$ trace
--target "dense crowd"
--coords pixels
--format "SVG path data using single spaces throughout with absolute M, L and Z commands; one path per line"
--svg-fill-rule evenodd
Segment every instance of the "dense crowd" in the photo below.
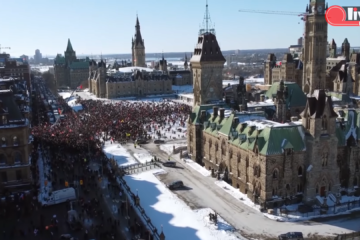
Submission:
M 121 101 L 113 103 L 106 102 L 99 100 L 86 100 L 78 99 L 78 103 L 82 104 L 84 110 L 77 112 L 72 111 L 65 101 L 60 98 L 59 102 L 63 107 L 63 117 L 54 124 L 50 124 L 46 122 L 33 128 L 33 135 L 48 143 L 67 145 L 77 149 L 82 149 L 90 146 L 92 150 L 101 145 L 101 141 L 110 137 L 114 140 L 119 140 L 119 141 L 142 138 L 149 138 L 148 129 L 156 129 L 173 124 L 177 121 L 185 126 L 185 121 L 192 109 L 187 105 L 166 100 L 159 102 L 141 102 Z

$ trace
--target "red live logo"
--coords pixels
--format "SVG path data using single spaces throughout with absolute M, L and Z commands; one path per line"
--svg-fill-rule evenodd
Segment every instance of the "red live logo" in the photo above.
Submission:
M 325 14 L 326 21 L 332 26 L 360 26 L 360 7 L 342 7 L 335 5 L 328 8 Z

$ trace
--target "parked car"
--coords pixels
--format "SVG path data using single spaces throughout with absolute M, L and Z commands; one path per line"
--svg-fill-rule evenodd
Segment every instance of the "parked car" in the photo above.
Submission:
M 287 232 L 289 233 L 282 234 L 281 233 L 278 237 L 279 240 L 285 240 L 289 239 L 296 240 L 302 240 L 304 239 L 303 236 L 302 232 Z
M 170 167 L 176 167 L 176 162 L 174 161 L 167 161 L 163 163 L 163 166 Z
M 168 185 L 168 188 L 171 190 L 180 189 L 178 188 L 183 188 L 184 186 L 183 182 L 179 180 L 180 181 L 175 181 Z

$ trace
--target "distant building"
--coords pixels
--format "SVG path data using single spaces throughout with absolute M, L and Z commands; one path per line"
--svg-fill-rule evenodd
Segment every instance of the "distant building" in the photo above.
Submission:
M 124 67 L 117 69 L 108 70 L 105 63 L 102 59 L 100 62 L 90 61 L 89 91 L 99 98 L 109 98 L 107 99 L 133 96 L 142 97 L 140 96 L 163 94 L 172 94 L 172 82 L 170 76 L 165 72 L 147 68 L 137 67 Z
M 87 85 L 89 76 L 89 58 L 83 59 L 77 59 L 76 53 L 73 48 L 69 38 L 68 40 L 68 44 L 63 56 L 59 53 L 54 60 L 54 68 L 56 87 L 69 87 L 73 89 L 81 85 Z
M 135 35 L 133 39 L 132 40 L 132 66 L 145 67 L 146 67 L 145 56 L 145 50 L 144 39 L 142 39 L 140 28 L 139 20 L 137 16 L 135 30 Z
M 42 59 L 42 55 L 39 49 L 36 49 L 35 51 L 34 60 L 35 64 L 40 64 Z
M 191 85 L 192 83 L 191 65 L 190 63 L 190 68 L 188 62 L 187 55 L 185 54 L 184 66 L 183 68 L 171 67 L 168 70 L 167 62 L 162 55 L 162 59 L 155 65 L 155 69 L 158 70 L 163 71 L 168 73 L 172 81 L 172 84 L 180 86 L 185 85 Z
M 24 62 L 29 62 L 29 56 L 25 55 L 21 55 L 20 58 L 22 58 Z
M 301 45 L 303 44 L 303 37 L 300 37 L 298 40 L 298 43 L 296 44 Z
M 31 73 L 30 66 L 27 62 L 22 59 L 24 58 L 10 58 L 10 54 L 0 54 L 0 63 L 2 57 L 3 61 L 1 65 L 0 66 L 0 77 L 4 77 L 4 76 L 17 78 L 21 80 L 25 80 L 29 91 L 31 90 Z M 1 55 L 5 55 L 6 56 L 1 56 Z

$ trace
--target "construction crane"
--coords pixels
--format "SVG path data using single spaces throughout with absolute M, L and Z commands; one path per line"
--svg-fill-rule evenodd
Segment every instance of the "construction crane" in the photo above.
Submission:
M 260 10 L 242 9 L 240 9 L 239 12 L 246 12 L 251 13 L 266 14 L 283 15 L 296 16 L 301 17 L 301 19 L 305 24 L 308 15 L 310 14 L 308 13 L 292 12 L 278 11 Z M 304 37 L 305 35 L 305 28 L 304 30 Z
M 12 49 L 9 47 L 1 47 L 1 43 L 0 46 L 0 52 L 1 54 L 1 50 L 4 49 Z

